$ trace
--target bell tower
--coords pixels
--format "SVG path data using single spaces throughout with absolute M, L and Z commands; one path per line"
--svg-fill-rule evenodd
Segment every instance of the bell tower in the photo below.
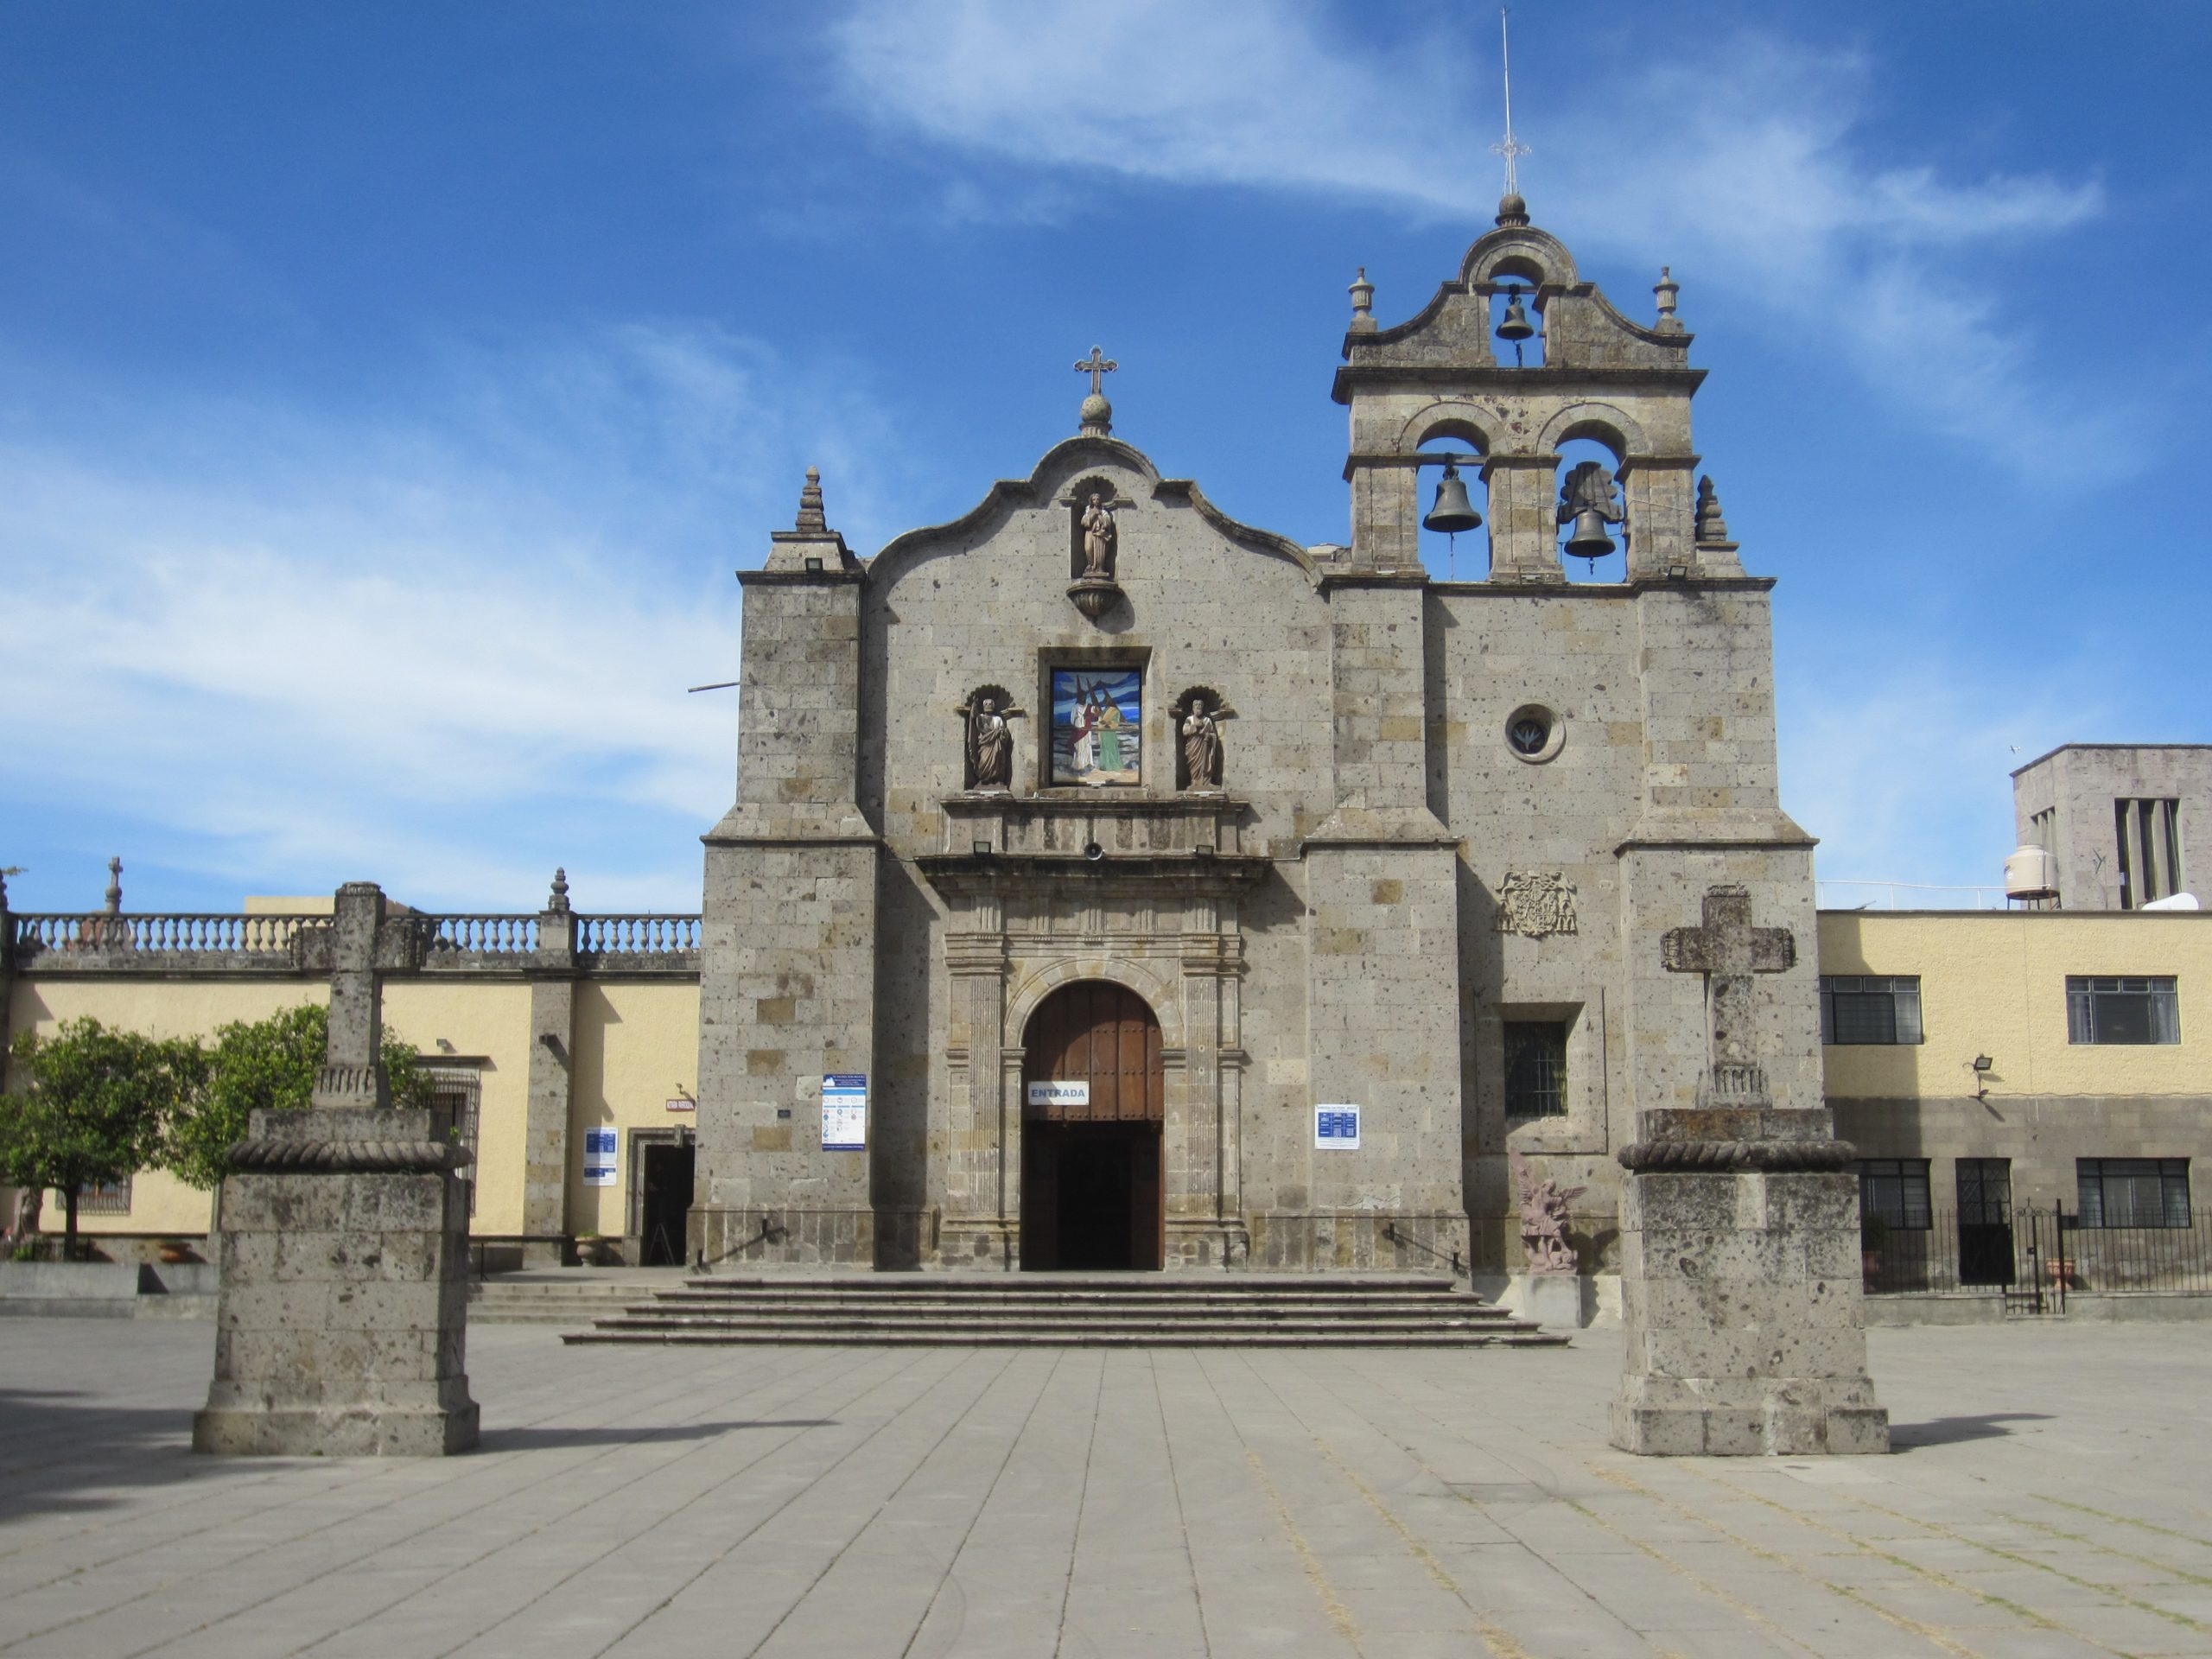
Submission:
M 1351 410 L 1351 440 L 1344 475 L 1351 486 L 1353 568 L 1418 573 L 1423 471 L 1450 464 L 1422 446 L 1443 438 L 1464 443 L 1486 490 L 1491 583 L 1539 586 L 1566 582 L 1559 537 L 1564 523 L 1576 540 L 1616 525 L 1626 545 L 1629 582 L 1742 575 L 1732 546 L 1698 537 L 1690 404 L 1705 372 L 1688 365 L 1690 335 L 1675 314 L 1678 285 L 1662 270 L 1653 323 L 1632 322 L 1580 274 L 1564 244 L 1531 224 L 1524 200 L 1510 192 L 1501 200 L 1494 226 L 1469 249 L 1459 271 L 1411 320 L 1383 328 L 1376 322 L 1365 276 L 1353 284 L 1354 310 L 1332 395 Z M 1611 477 L 1587 465 L 1562 479 L 1560 447 L 1576 439 L 1593 439 L 1612 455 Z

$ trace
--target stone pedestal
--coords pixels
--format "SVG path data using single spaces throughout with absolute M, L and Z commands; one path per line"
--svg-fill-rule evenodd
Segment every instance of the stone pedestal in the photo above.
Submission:
M 1547 1329 L 1569 1331 L 1581 1329 L 1586 1324 L 1584 1280 L 1576 1273 L 1531 1273 L 1526 1276 L 1519 1315 Z
M 1612 1404 L 1612 1445 L 1645 1455 L 1796 1455 L 1889 1452 L 1889 1414 L 1873 1400 L 1858 1267 L 1858 1180 L 1848 1173 L 1853 1150 L 1830 1131 L 1827 1109 L 1677 1109 L 1638 1113 L 1639 1140 L 1618 1154 L 1629 1176 L 1621 1186 L 1621 1325 L 1627 1338 L 1619 1396 Z
M 443 1455 L 474 1446 L 480 1421 L 464 1370 L 467 1198 L 455 1172 L 467 1157 L 427 1109 L 319 1109 L 254 1114 L 251 1136 L 234 1148 L 222 1199 L 221 1281 L 214 1373 L 207 1407 L 194 1417 L 194 1450 L 226 1455 Z
M 1622 1187 L 1623 1316 L 1626 1346 L 1622 1390 L 1611 1410 L 1611 1442 L 1642 1455 L 1874 1454 L 1888 1451 L 1888 1422 L 1867 1372 L 1860 1276 L 1857 1179 L 1847 1171 L 1853 1149 L 1834 1140 L 1827 1110 L 1716 1108 L 1650 1109 L 1638 1115 L 1639 1140 L 1618 1155 L 1629 1173 Z

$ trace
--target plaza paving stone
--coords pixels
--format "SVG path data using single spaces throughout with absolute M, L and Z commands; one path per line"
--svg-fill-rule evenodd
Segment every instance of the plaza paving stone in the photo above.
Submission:
M 188 1452 L 190 1414 L 206 1393 L 213 1333 L 207 1324 L 0 1320 L 0 1656 L 188 1659 L 779 1656 L 1332 1655 L 1557 1656 L 2212 1655 L 2212 1447 L 2200 1429 L 2212 1325 L 2021 1325 L 1869 1333 L 1898 1450 L 1881 1459 L 1646 1460 L 1610 1451 L 1601 1428 L 1619 1363 L 1617 1332 L 1583 1332 L 1571 1349 L 1522 1351 L 563 1348 L 547 1328 L 480 1326 L 468 1354 L 486 1431 L 480 1452 L 446 1460 L 207 1460 Z

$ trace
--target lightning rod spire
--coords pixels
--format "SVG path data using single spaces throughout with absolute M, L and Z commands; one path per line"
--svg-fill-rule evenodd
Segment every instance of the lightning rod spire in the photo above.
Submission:
M 1510 86 L 1509 16 L 1510 8 L 1501 6 L 1501 59 L 1503 76 L 1504 135 L 1502 141 L 1491 146 L 1492 152 L 1501 156 L 1504 164 L 1503 194 L 1509 197 L 1518 196 L 1516 162 L 1518 158 L 1533 153 L 1530 148 L 1517 142 L 1513 132 Z

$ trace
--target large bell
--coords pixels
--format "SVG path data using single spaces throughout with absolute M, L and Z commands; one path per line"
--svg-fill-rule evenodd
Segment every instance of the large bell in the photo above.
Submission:
M 1497 329 L 1497 336 L 1517 345 L 1533 336 L 1535 331 L 1522 305 L 1518 288 L 1509 286 L 1506 290 L 1508 302 L 1504 315 Z
M 1573 518 L 1571 533 L 1566 545 L 1567 554 L 1594 560 L 1603 557 L 1615 551 L 1615 544 L 1606 531 L 1605 518 L 1598 511 L 1586 508 L 1576 512 Z
M 1461 480 L 1453 463 L 1447 461 L 1438 487 L 1434 505 L 1421 522 L 1426 529 L 1453 534 L 1477 528 L 1483 521 L 1479 513 L 1472 507 L 1465 482 Z

